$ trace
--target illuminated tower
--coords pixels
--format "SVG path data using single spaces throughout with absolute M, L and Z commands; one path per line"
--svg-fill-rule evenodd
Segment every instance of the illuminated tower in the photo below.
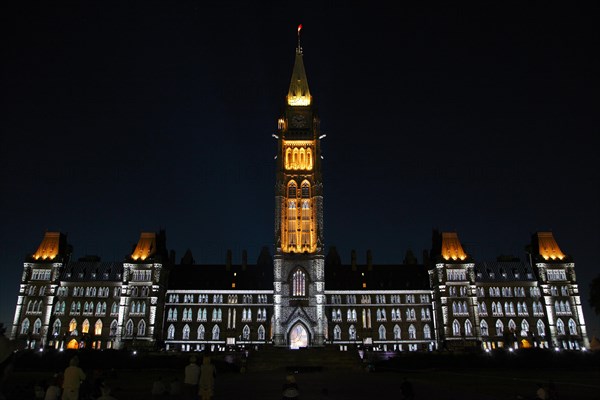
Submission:
M 323 344 L 325 327 L 323 307 L 325 302 L 324 289 L 323 218 L 323 205 L 320 146 L 320 123 L 309 88 L 304 67 L 302 49 L 298 40 L 292 77 L 281 116 L 278 120 L 278 134 L 274 135 L 278 143 L 275 202 L 274 304 L 273 335 L 275 345 L 293 347 L 319 346 Z

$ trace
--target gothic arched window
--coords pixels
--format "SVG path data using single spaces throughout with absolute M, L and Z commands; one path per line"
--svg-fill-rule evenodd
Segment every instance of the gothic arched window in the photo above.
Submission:
M 125 335 L 128 336 L 133 336 L 133 322 L 130 318 L 126 324 Z
M 577 335 L 577 329 L 575 321 L 571 318 L 568 322 L 569 329 L 569 333 L 572 335 Z
M 100 336 L 102 333 L 102 329 L 103 325 L 101 319 L 98 319 L 95 324 L 94 330 L 94 334 L 98 336 Z
M 453 323 L 453 335 L 456 336 L 460 336 L 461 332 L 460 322 L 459 324 L 458 320 L 454 320 Z
M 258 329 L 258 340 L 265 340 L 265 327 L 264 329 L 263 325 L 260 325 Z
M 379 330 L 378 328 L 379 338 L 381 340 L 385 340 L 386 338 L 386 330 L 384 326 L 385 325 L 380 325 Z
M 219 340 L 220 332 L 219 326 L 217 325 L 216 324 L 213 328 L 212 333 L 212 340 Z
M 292 295 L 295 296 L 302 296 L 302 297 L 306 295 L 306 276 L 304 272 L 300 270 L 297 270 L 293 275 L 293 288 Z
M 488 331 L 488 325 L 486 321 L 485 320 L 481 320 L 480 324 L 481 336 L 488 336 L 489 332 Z
M 203 325 L 202 324 L 198 326 L 197 333 L 197 339 L 200 340 L 204 340 L 205 336 L 205 329 Z
M 145 336 L 146 324 L 144 320 L 140 320 L 138 324 L 137 331 L 137 335 L 138 337 L 143 336 Z
M 183 328 L 183 332 L 182 339 L 185 340 L 189 340 L 190 330 L 190 328 L 188 324 L 186 324 Z
M 431 330 L 428 324 L 425 324 L 424 329 L 423 327 L 424 338 L 427 339 L 431 339 Z
M 399 326 L 397 325 L 395 325 L 393 329 L 394 337 L 395 340 L 400 340 L 401 338 L 401 330 Z
M 52 334 L 54 335 L 58 335 L 60 334 L 61 326 L 61 322 L 58 318 L 54 323 L 53 326 L 53 330 Z
M 30 322 L 28 319 L 26 319 L 22 321 L 21 328 L 21 334 L 26 334 L 29 332 Z
M 341 329 L 338 324 L 334 328 L 334 340 L 341 340 Z

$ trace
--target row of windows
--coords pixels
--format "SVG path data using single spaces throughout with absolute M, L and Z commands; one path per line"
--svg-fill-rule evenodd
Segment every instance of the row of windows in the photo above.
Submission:
M 72 292 L 74 297 L 108 297 L 110 292 L 109 287 L 72 287 Z M 64 297 L 69 296 L 69 287 L 63 286 L 57 288 L 57 296 Z M 121 292 L 121 287 L 113 287 L 113 297 L 119 297 Z
M 46 291 L 46 286 L 40 286 L 38 291 L 38 287 L 31 285 L 30 285 L 27 290 L 27 295 L 30 296 L 34 296 L 38 295 L 40 296 L 44 296 Z
M 550 286 L 550 292 L 552 296 L 558 296 L 559 291 L 559 287 L 555 286 Z M 568 287 L 564 286 L 561 286 L 560 289 L 560 295 L 563 296 L 569 296 L 569 294 Z
M 526 297 L 525 288 L 523 287 L 501 287 L 503 288 L 495 287 L 490 287 L 488 290 L 490 297 Z M 539 297 L 540 293 L 539 288 L 535 287 L 530 287 L 530 297 Z M 478 297 L 485 297 L 485 292 L 483 287 L 477 287 L 477 293 Z
M 51 278 L 51 270 L 47 269 L 33 269 L 31 279 L 34 280 L 50 280 Z
M 197 297 L 197 303 L 209 303 L 210 298 L 208 294 L 198 294 Z M 167 297 L 169 303 L 180 303 L 180 294 L 169 294 Z M 223 304 L 223 294 L 214 294 L 212 297 L 212 303 Z M 184 303 L 194 303 L 195 298 L 193 294 L 184 294 L 183 297 Z
M 504 324 L 499 318 L 495 324 L 496 331 L 495 332 L 496 336 L 502 336 L 504 333 Z M 520 335 L 525 338 L 529 333 L 529 325 L 528 321 L 524 319 L 521 323 L 521 330 Z M 545 336 L 545 325 L 542 320 L 538 320 L 536 325 L 537 329 L 537 336 Z M 489 330 L 487 322 L 485 320 L 481 320 L 480 324 L 481 336 L 489 336 Z M 571 318 L 568 323 L 569 334 L 574 335 L 578 334 L 577 326 L 574 320 Z M 556 325 L 558 335 L 565 335 L 566 333 L 564 322 L 559 318 Z M 512 333 L 516 332 L 516 323 L 511 319 L 508 323 L 508 330 Z
M 196 313 L 196 322 L 207 321 L 207 317 L 208 313 L 206 308 L 199 308 Z M 242 322 L 252 322 L 252 309 L 243 308 L 241 313 L 242 317 Z M 194 313 L 191 307 L 189 308 L 183 308 L 182 321 L 192 321 Z M 175 308 L 170 308 L 167 313 L 167 321 L 171 321 L 175 322 L 178 321 L 178 310 Z M 256 313 L 256 320 L 260 322 L 262 321 L 266 321 L 267 317 L 267 313 L 266 308 L 259 308 Z M 211 321 L 222 321 L 222 311 L 219 307 L 212 310 Z M 229 315 L 233 315 L 234 321 L 236 318 L 237 310 L 233 308 L 233 314 L 231 314 L 232 310 L 228 309 Z M 231 319 L 233 317 L 230 316 L 227 318 Z
M 528 316 L 529 314 L 528 308 L 526 302 L 517 302 L 517 315 L 522 316 Z M 503 316 L 503 311 L 502 304 L 499 302 L 496 303 L 492 302 L 492 314 L 495 316 Z M 532 303 L 533 311 L 534 316 L 543 316 L 543 308 L 541 302 L 537 301 Z M 504 302 L 504 310 L 506 313 L 506 315 L 515 315 L 515 310 L 513 302 Z M 478 304 L 478 311 L 479 315 L 484 316 L 488 315 L 486 304 L 482 302 Z
M 415 340 L 419 339 L 417 336 L 417 331 L 414 325 L 411 324 L 408 328 L 408 340 Z M 402 340 L 402 331 L 400 325 L 395 325 L 393 328 L 393 340 Z M 378 327 L 378 340 L 387 340 L 387 332 L 386 328 L 383 324 Z M 423 327 L 423 332 L 422 339 L 431 339 L 431 327 L 426 323 Z M 355 327 L 350 325 L 348 332 L 348 340 L 357 340 L 356 331 Z M 334 328 L 334 340 L 342 340 L 341 329 L 337 324 Z
M 548 281 L 552 281 L 567 280 L 566 274 L 565 270 L 556 270 L 548 269 L 547 272 L 547 277 Z
M 363 328 L 371 327 L 371 309 L 364 310 L 363 308 L 362 313 Z M 340 308 L 331 310 L 331 318 L 333 322 L 342 322 L 342 312 Z M 345 311 L 347 316 L 346 318 L 347 322 L 357 322 L 357 313 L 356 309 L 349 309 Z M 402 315 L 399 308 L 391 308 L 391 321 L 402 321 Z M 387 321 L 387 316 L 386 309 L 381 308 L 376 310 L 376 317 L 377 321 Z M 404 309 L 407 321 L 416 321 L 416 313 L 414 308 Z M 422 308 L 420 312 L 421 316 L 421 320 L 428 321 L 426 320 L 431 320 L 431 313 L 429 308 Z
M 403 304 L 402 297 L 404 297 L 405 303 L 410 304 L 414 304 L 416 303 L 414 294 L 409 294 L 404 296 L 397 294 L 389 295 L 389 303 L 394 304 Z M 330 295 L 330 304 L 342 304 L 342 295 Z M 382 295 L 375 295 L 375 304 L 386 304 L 387 300 L 386 295 L 380 294 Z M 361 295 L 361 304 L 372 304 L 372 295 Z M 346 295 L 346 304 L 356 304 L 356 295 Z M 430 299 L 430 296 L 426 294 L 422 294 L 419 298 L 421 303 L 429 303 Z
M 460 287 L 454 286 L 449 286 L 448 288 L 449 296 L 458 296 L 456 295 L 463 297 L 468 295 L 468 287 L 466 286 L 458 286 Z
M 132 271 L 131 272 L 131 281 L 151 281 L 152 279 L 152 271 L 150 270 L 134 270 Z
M 96 315 L 105 315 L 107 308 L 107 302 L 98 302 L 94 308 L 94 304 L 91 300 L 90 302 L 85 302 L 83 306 L 83 314 L 91 314 L 95 312 Z M 55 315 L 64 315 L 66 307 L 66 301 L 58 301 L 54 307 L 54 311 Z M 82 312 L 82 307 L 81 302 L 72 302 L 70 308 L 70 315 L 78 315 Z M 111 314 L 118 314 L 118 304 L 115 302 L 113 302 L 111 308 Z
M 556 315 L 571 315 L 571 310 L 569 302 L 565 301 L 555 301 L 554 306 Z
M 168 328 L 167 333 L 167 340 L 173 340 L 181 338 L 183 340 L 190 340 L 191 327 L 187 324 L 183 327 L 180 338 L 177 333 L 175 326 L 171 324 Z M 206 340 L 206 333 L 204 325 L 200 324 L 196 331 L 196 340 Z M 251 330 L 249 326 L 245 325 L 242 331 L 241 339 L 246 341 L 251 340 Z M 220 327 L 217 325 L 213 325 L 212 331 L 211 340 L 220 340 Z M 256 335 L 256 340 L 265 340 L 265 329 L 263 325 L 260 325 L 257 330 Z
M 466 275 L 466 271 L 462 269 L 448 269 L 446 270 L 447 274 L 447 280 L 456 281 L 466 281 L 467 279 Z

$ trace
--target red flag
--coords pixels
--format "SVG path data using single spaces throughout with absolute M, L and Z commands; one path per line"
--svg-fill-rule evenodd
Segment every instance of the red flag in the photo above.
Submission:
M 299 34 L 302 28 L 302 24 L 299 24 L 298 27 L 298 34 Z

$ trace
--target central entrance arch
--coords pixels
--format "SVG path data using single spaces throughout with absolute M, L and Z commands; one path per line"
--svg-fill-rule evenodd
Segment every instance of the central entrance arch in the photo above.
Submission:
M 290 349 L 299 349 L 304 347 L 308 347 L 309 341 L 309 334 L 307 329 L 302 323 L 298 322 L 291 329 L 289 333 L 289 341 Z

